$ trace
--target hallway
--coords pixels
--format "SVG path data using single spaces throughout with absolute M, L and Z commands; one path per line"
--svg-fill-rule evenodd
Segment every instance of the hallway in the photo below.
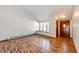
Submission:
M 0 53 L 17 53 L 15 52 L 20 53 L 59 53 L 57 52 L 62 53 L 75 53 L 76 52 L 72 39 L 60 37 L 59 39 L 59 37 L 55 39 L 56 38 L 52 38 L 39 35 L 34 35 L 26 37 L 25 37 L 14 39 L 2 41 L 0 43 Z

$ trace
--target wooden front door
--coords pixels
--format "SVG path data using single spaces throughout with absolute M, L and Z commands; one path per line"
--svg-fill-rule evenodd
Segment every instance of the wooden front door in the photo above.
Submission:
M 64 21 L 60 21 L 60 36 L 63 37 L 70 37 L 70 20 L 66 20 Z

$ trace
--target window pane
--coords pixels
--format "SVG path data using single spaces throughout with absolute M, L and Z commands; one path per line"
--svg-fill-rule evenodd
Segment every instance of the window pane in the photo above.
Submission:
M 49 32 L 49 22 L 47 22 L 47 32 Z
M 42 25 L 44 24 L 41 22 L 40 23 L 40 31 L 44 30 L 43 29 Z
M 39 25 L 39 31 L 48 32 L 49 32 L 49 22 L 40 22 Z
M 43 31 L 46 32 L 46 22 L 43 22 Z

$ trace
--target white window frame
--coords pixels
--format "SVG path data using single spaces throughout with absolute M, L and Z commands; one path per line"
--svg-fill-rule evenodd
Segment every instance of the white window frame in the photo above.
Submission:
M 49 32 L 49 22 L 47 21 L 43 21 L 45 22 L 39 22 L 39 31 L 42 32 Z

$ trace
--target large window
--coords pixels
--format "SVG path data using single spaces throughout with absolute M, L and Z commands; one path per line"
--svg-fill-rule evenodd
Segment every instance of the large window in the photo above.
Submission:
M 46 22 L 46 23 L 47 30 L 45 31 L 49 32 L 49 22 Z
M 45 32 L 49 32 L 49 22 L 39 22 L 39 31 Z
M 43 29 L 43 23 L 42 22 L 38 23 L 40 24 L 39 27 L 39 31 L 42 31 Z

